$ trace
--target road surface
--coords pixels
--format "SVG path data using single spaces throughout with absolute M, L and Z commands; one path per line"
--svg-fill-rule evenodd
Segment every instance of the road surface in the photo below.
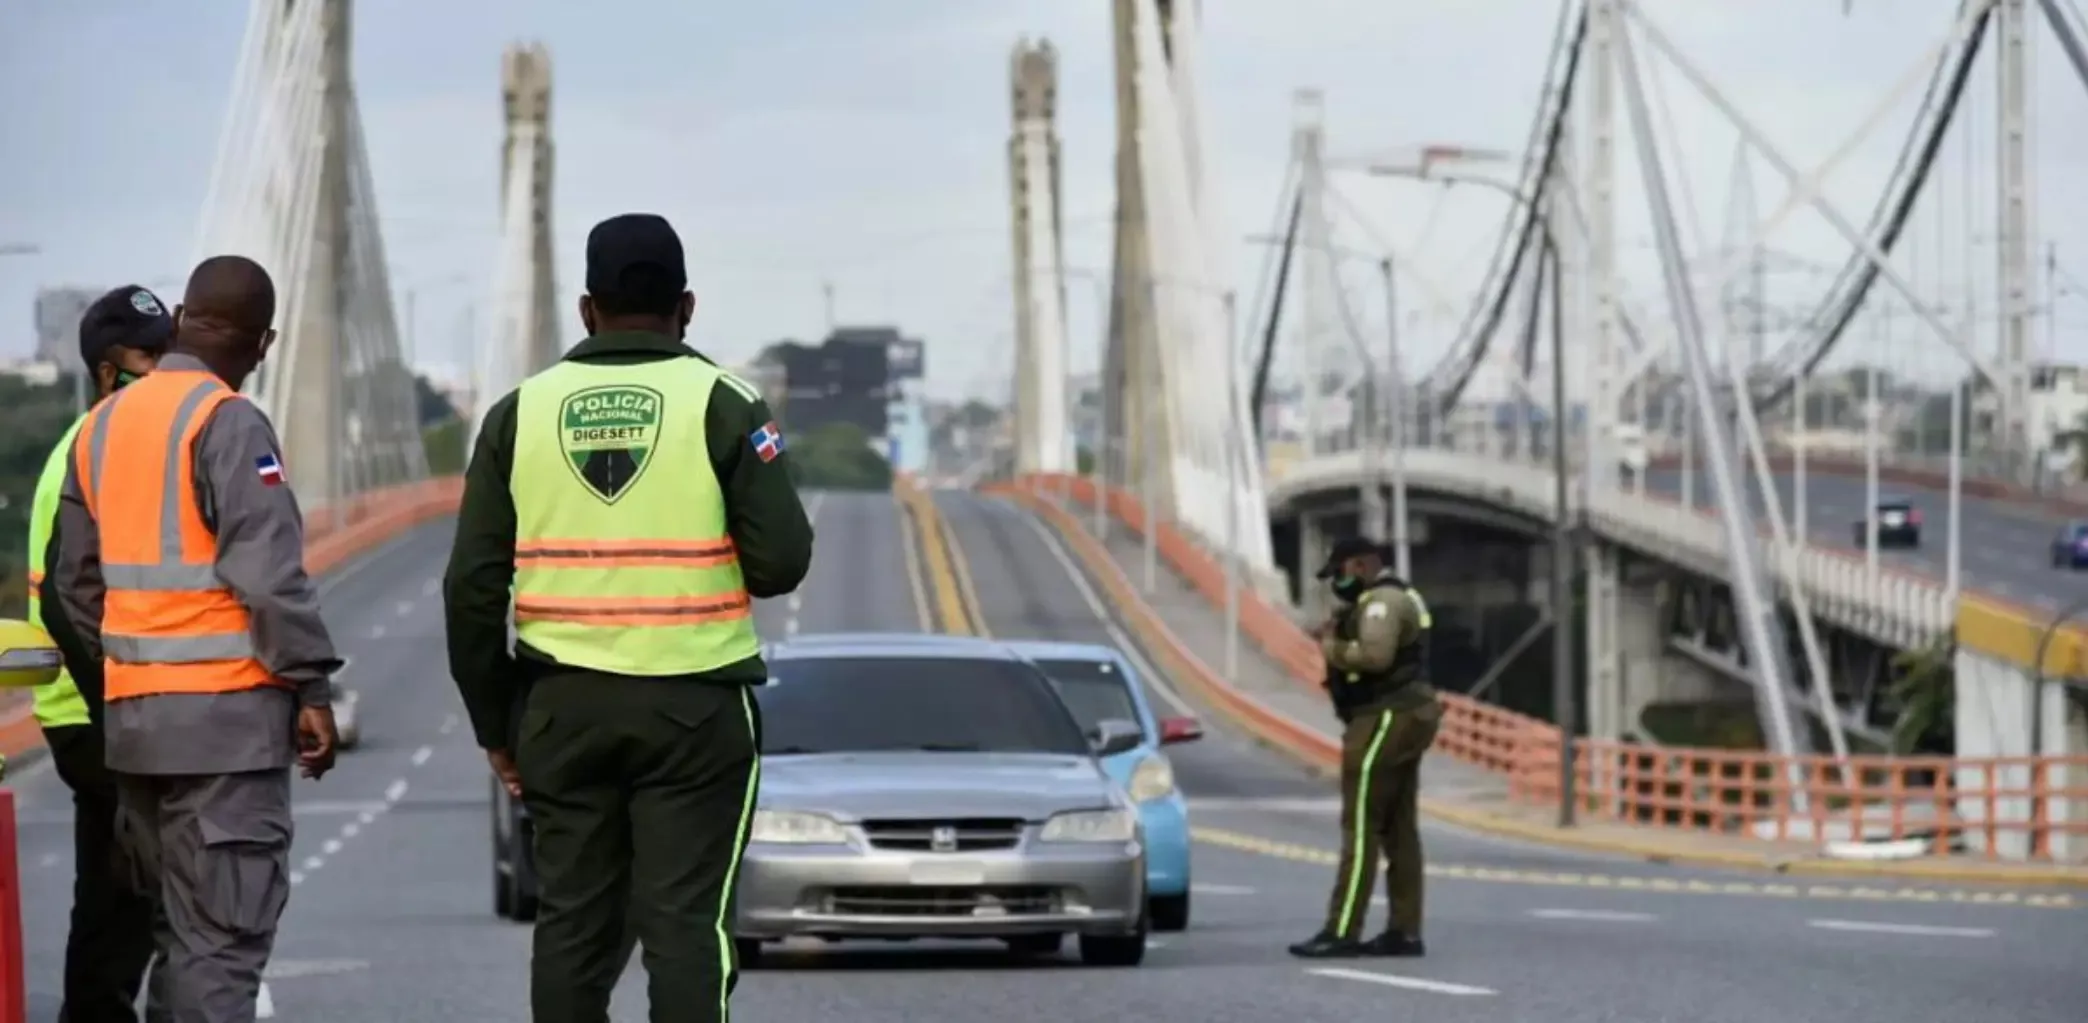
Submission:
M 1187 933 L 1158 936 L 1144 966 L 1123 971 L 1019 962 L 991 949 L 782 952 L 745 977 L 734 1005 L 738 1019 L 910 1023 L 933 1019 L 1036 1023 L 1099 1019 L 1242 1023 L 1425 1019 L 1437 1023 L 1541 1017 L 1553 1023 L 1664 1019 L 1717 1023 L 2006 1020 L 2012 1023 L 2078 1023 L 2088 1002 L 2088 972 L 2079 968 L 2088 912 L 1921 901 L 1922 894 L 1865 900 L 1779 897 L 1759 879 L 1618 863 L 1432 829 L 1432 861 L 1461 875 L 1436 878 L 1430 893 L 1430 958 L 1418 962 L 1299 964 L 1281 950 L 1316 927 L 1329 878 L 1335 827 L 1325 785 L 1219 729 L 1174 757 L 1199 823 L 1227 840 L 1197 847 L 1194 923 Z M 364 741 L 325 781 L 298 786 L 297 883 L 269 979 L 269 1018 L 337 1023 L 427 1023 L 527 1019 L 528 929 L 492 916 L 488 778 L 444 669 L 437 580 L 445 557 L 446 526 L 430 526 L 366 561 L 328 590 L 329 620 L 351 661 L 345 680 L 363 693 Z M 881 494 L 816 497 L 819 555 L 798 600 L 765 601 L 756 612 L 766 636 L 837 630 L 920 628 L 895 505 Z M 1001 506 L 962 496 L 943 499 L 994 633 L 1108 640 L 1111 636 L 1062 562 L 1026 519 Z M 70 875 L 68 801 L 46 767 L 19 778 L 32 1020 L 51 1020 Z M 644 1020 L 643 977 L 635 967 L 618 990 L 615 1020 Z M 1751 895 L 1644 890 L 1695 878 Z

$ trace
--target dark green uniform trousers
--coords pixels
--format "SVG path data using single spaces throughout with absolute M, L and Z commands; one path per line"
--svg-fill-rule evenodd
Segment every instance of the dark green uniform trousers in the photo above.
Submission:
M 1441 704 L 1432 700 L 1417 708 L 1396 710 L 1383 706 L 1359 710 L 1346 724 L 1343 732 L 1341 838 L 1339 865 L 1324 933 L 1354 940 L 1362 936 L 1380 857 L 1386 860 L 1386 880 L 1394 927 L 1409 938 L 1420 939 L 1423 916 L 1424 866 L 1418 812 L 1421 759 L 1436 735 L 1442 716 Z
M 558 670 L 532 684 L 521 716 L 516 752 L 525 804 L 532 817 L 541 902 L 533 936 L 531 998 L 533 1023 L 607 1023 L 610 995 L 636 941 L 643 945 L 652 1023 L 722 1023 L 729 1019 L 729 1000 L 738 976 L 731 937 L 734 883 L 747 838 L 759 783 L 759 712 L 747 687 Z

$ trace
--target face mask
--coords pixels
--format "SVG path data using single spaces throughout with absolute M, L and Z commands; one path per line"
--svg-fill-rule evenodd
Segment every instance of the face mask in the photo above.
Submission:
M 1352 603 L 1361 593 L 1363 589 L 1363 581 L 1355 577 L 1344 575 L 1337 578 L 1332 585 L 1332 592 L 1339 599 Z
M 119 370 L 114 379 L 114 389 L 119 390 L 131 383 L 141 379 L 140 375 L 127 371 Z

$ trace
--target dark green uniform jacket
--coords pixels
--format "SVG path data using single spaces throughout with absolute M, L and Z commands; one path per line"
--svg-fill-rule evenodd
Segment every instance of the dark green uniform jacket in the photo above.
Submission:
M 510 490 L 519 392 L 510 392 L 487 410 L 467 472 L 456 537 L 445 579 L 445 603 L 450 665 L 481 748 L 510 748 L 520 698 L 530 680 L 558 667 L 550 658 L 521 644 L 509 654 L 509 616 L 514 569 L 516 513 Z M 812 529 L 788 470 L 788 453 L 765 462 L 755 452 L 751 435 L 774 418 L 766 402 L 748 397 L 723 379 L 713 389 L 705 421 L 710 458 L 727 504 L 728 534 L 735 544 L 747 591 L 756 599 L 790 593 L 807 574 L 812 551 Z M 575 346 L 564 358 L 594 364 L 634 364 L 681 356 L 703 357 L 677 340 L 661 334 L 624 332 L 596 335 Z M 764 681 L 768 670 L 759 655 L 685 680 L 746 684 Z
M 1354 604 L 1342 610 L 1336 631 L 1321 642 L 1327 669 L 1327 686 L 1338 716 L 1346 722 L 1360 712 L 1388 707 L 1407 711 L 1434 701 L 1435 692 L 1427 683 L 1428 637 L 1431 624 L 1420 598 L 1410 585 L 1386 573 L 1371 582 Z

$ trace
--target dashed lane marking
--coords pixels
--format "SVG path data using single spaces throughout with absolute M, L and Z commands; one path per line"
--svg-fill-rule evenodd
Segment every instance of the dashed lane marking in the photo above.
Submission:
M 1998 889 L 1815 884 L 1600 873 L 1502 868 L 1461 864 L 1429 864 L 1425 873 L 1434 878 L 1492 883 L 1671 894 L 1871 902 L 1981 905 L 2052 909 L 2076 909 L 2080 904 L 2072 894 Z M 1328 849 L 1278 841 L 1224 829 L 1194 827 L 1192 838 L 1207 844 L 1290 861 L 1327 866 L 1338 864 L 1338 854 Z
M 1329 967 L 1308 969 L 1304 972 L 1318 977 L 1356 981 L 1454 996 L 1493 996 L 1500 993 L 1494 989 L 1464 984 L 1345 968 Z
M 446 736 L 453 733 L 460 723 L 459 717 L 455 714 L 451 714 L 446 716 L 442 724 L 439 729 L 439 734 Z
M 1583 921 L 1643 923 L 1656 921 L 1657 917 L 1649 913 L 1622 911 L 1571 909 L 1537 909 L 1529 911 L 1529 915 L 1538 919 L 1559 920 L 1579 920 Z
M 415 606 L 415 601 L 409 600 L 396 601 L 395 607 L 397 616 L 402 618 L 406 617 L 411 613 Z
M 1193 894 L 1203 895 L 1226 896 L 1244 896 L 1256 894 L 1256 889 L 1243 886 L 1220 884 L 1195 883 L 1191 885 Z
M 290 875 L 290 883 L 294 886 L 302 885 L 309 876 L 324 867 L 329 858 L 340 852 L 349 840 L 355 837 L 398 804 L 408 790 L 408 779 L 402 776 L 394 779 L 387 785 L 381 801 L 315 803 L 299 804 L 292 811 L 300 816 L 318 813 L 354 814 L 354 819 L 344 823 L 335 836 L 324 839 L 318 854 L 307 856 Z M 423 766 L 432 758 L 433 750 L 431 746 L 421 746 L 409 759 L 409 771 Z M 455 714 L 445 719 L 442 730 L 445 734 L 455 728 L 457 721 Z
M 271 1019 L 275 1017 L 276 1011 L 270 988 L 265 980 L 260 983 L 256 1007 L 256 1019 Z
M 423 596 L 432 597 L 436 595 L 440 586 L 440 579 L 436 577 L 430 577 L 424 583 L 421 591 Z
M 1996 933 L 1993 929 L 1964 927 L 1823 919 L 1807 921 L 1807 927 L 1832 931 L 1914 936 L 1976 938 L 1993 938 Z

